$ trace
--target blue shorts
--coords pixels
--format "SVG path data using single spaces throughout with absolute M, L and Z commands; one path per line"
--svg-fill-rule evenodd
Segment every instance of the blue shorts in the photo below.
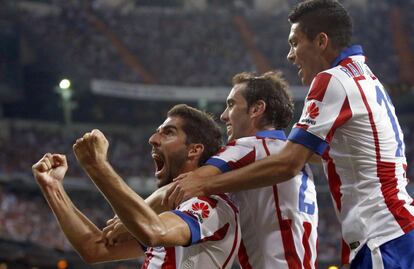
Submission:
M 351 263 L 350 269 L 414 269 L 414 229 L 408 233 L 390 241 L 382 245 L 377 249 L 373 251 L 370 250 L 366 244 L 363 246 Z

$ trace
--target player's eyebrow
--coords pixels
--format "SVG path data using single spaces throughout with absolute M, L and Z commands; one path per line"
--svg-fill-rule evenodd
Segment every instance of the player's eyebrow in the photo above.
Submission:
M 174 125 L 163 125 L 165 126 L 161 126 L 156 129 L 156 132 L 159 132 L 163 130 L 175 129 L 173 130 L 178 131 L 178 128 Z

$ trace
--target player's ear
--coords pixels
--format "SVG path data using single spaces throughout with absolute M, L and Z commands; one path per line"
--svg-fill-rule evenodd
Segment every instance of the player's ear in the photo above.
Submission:
M 200 159 L 204 151 L 204 145 L 200 143 L 193 143 L 189 145 L 188 158 L 191 159 Z
M 314 40 L 315 44 L 323 51 L 328 47 L 329 43 L 329 37 L 326 33 L 322 32 L 318 33 L 320 34 L 317 34 Z
M 251 111 L 251 115 L 252 117 L 256 117 L 260 116 L 264 114 L 266 109 L 266 104 L 263 100 L 259 100 L 254 104 L 252 105 L 250 111 Z

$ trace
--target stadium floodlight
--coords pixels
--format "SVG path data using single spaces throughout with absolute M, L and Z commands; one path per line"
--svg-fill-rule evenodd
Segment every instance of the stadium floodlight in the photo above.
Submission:
M 69 79 L 65 78 L 59 82 L 58 86 L 55 86 L 55 91 L 61 96 L 62 102 L 62 108 L 63 112 L 64 120 L 66 124 L 71 124 L 71 111 L 73 107 L 72 103 L 71 98 L 73 94 L 73 90 L 71 87 L 71 83 Z
M 62 89 L 69 89 L 71 85 L 71 84 L 70 80 L 65 78 L 66 79 L 62 79 L 59 84 L 59 87 Z

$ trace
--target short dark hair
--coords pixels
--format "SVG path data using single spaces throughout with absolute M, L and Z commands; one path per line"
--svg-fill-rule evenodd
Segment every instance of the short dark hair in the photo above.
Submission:
M 204 150 L 201 157 L 199 161 L 199 165 L 204 164 L 213 154 L 217 153 L 219 149 L 222 145 L 222 136 L 220 128 L 214 119 L 212 115 L 192 107 L 185 104 L 178 104 L 169 110 L 167 114 L 168 117 L 180 117 L 183 121 L 183 130 L 185 133 L 187 138 L 186 140 L 186 144 L 199 143 L 204 145 Z
M 282 129 L 288 126 L 293 116 L 294 106 L 288 88 L 289 88 L 288 84 L 280 71 L 270 71 L 258 76 L 253 73 L 247 72 L 239 73 L 234 76 L 232 81 L 234 85 L 242 83 L 246 83 L 245 89 L 241 91 L 241 93 L 247 102 L 248 109 L 258 101 L 261 100 L 266 103 L 266 108 L 264 117 L 261 123 L 261 127 L 270 124 L 277 129 Z
M 296 5 L 288 16 L 290 23 L 299 23 L 300 28 L 310 40 L 314 40 L 317 34 L 323 32 L 327 34 L 331 40 L 334 48 L 340 49 L 349 46 L 352 38 L 352 21 L 350 16 L 344 7 L 336 0 L 306 0 Z

